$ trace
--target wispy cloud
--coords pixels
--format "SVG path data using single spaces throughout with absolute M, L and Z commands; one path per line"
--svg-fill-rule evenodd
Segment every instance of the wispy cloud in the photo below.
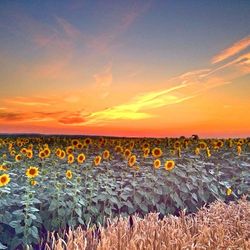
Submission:
M 36 97 L 14 97 L 16 98 L 9 99 L 5 99 L 4 101 L 11 104 L 21 105 L 28 106 L 49 106 L 53 104 L 54 102 L 54 101 L 48 98 Z
M 234 43 L 233 45 L 222 51 L 218 54 L 213 57 L 211 61 L 214 64 L 222 61 L 236 54 L 250 46 L 250 35 L 249 35 L 244 38 Z

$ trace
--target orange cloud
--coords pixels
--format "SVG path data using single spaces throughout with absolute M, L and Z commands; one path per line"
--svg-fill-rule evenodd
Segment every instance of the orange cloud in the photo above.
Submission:
M 239 41 L 238 41 L 228 48 L 222 51 L 218 54 L 213 57 L 211 61 L 213 65 L 214 64 L 220 62 L 236 54 L 245 49 L 249 46 L 250 46 L 250 35 L 248 35 L 248 36 L 244 38 Z

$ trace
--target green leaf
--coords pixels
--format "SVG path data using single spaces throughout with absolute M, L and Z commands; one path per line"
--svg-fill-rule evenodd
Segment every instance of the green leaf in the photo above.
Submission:
M 20 223 L 22 221 L 11 221 L 9 224 L 11 227 L 16 228 L 20 227 L 21 226 Z

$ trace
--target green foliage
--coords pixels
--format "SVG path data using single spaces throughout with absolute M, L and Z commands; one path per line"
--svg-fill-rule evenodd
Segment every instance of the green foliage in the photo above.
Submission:
M 193 156 L 188 150 L 182 152 L 182 158 L 171 157 L 177 165 L 170 173 L 162 167 L 158 170 L 152 168 L 152 159 L 139 158 L 140 148 L 133 151 L 138 155 L 138 160 L 140 167 L 139 171 L 129 168 L 126 163 L 121 157 L 114 158 L 111 164 L 108 160 L 97 167 L 91 166 L 93 158 L 89 157 L 83 165 L 73 164 L 69 166 L 66 162 L 59 161 L 55 156 L 41 161 L 37 159 L 28 159 L 20 164 L 13 162 L 6 162 L 12 168 L 9 172 L 12 181 L 6 186 L 0 188 L 0 249 L 14 249 L 20 245 L 24 246 L 38 244 L 41 233 L 46 230 L 50 231 L 64 229 L 68 227 L 74 228 L 80 224 L 85 225 L 89 223 L 104 223 L 106 218 L 114 217 L 120 215 L 125 216 L 135 213 L 141 216 L 149 212 L 158 211 L 162 216 L 168 213 L 177 214 L 180 209 L 185 209 L 189 212 L 194 212 L 200 207 L 217 199 L 227 200 L 226 191 L 229 186 L 233 191 L 231 198 L 238 198 L 249 191 L 249 183 L 250 179 L 249 166 L 246 159 L 235 155 L 226 151 L 214 152 L 209 160 L 205 155 Z M 24 173 L 26 168 L 31 165 L 39 166 L 40 173 L 36 180 L 38 184 L 32 187 Z M 65 177 L 65 171 L 70 168 L 74 176 L 70 180 Z M 160 159 L 164 162 L 171 156 L 165 155 Z

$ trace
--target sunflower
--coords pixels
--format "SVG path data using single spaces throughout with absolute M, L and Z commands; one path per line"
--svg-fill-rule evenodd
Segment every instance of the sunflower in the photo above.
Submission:
M 96 156 L 94 159 L 94 165 L 97 166 L 101 163 L 101 161 L 102 157 L 100 156 Z
M 37 176 L 38 176 L 39 172 L 38 168 L 33 166 L 30 166 L 26 171 L 26 176 L 29 178 L 33 178 Z
M 227 188 L 226 192 L 227 196 L 230 196 L 232 193 L 232 189 L 231 188 Z
M 123 148 L 119 145 L 118 144 L 115 148 L 115 152 L 118 153 L 122 153 L 123 152 Z
M 87 147 L 88 145 L 92 144 L 92 142 L 91 138 L 85 138 L 84 143 Z
M 216 142 L 216 146 L 220 148 L 223 147 L 223 143 L 224 144 L 222 140 L 220 140 Z
M 60 157 L 61 151 L 61 149 L 59 148 L 57 149 L 56 150 L 56 154 L 59 158 Z
M 67 170 L 65 175 L 66 175 L 67 180 L 68 179 L 72 179 L 73 175 L 71 170 Z
M 68 154 L 72 154 L 73 152 L 73 147 L 72 146 L 68 146 L 66 149 L 66 153 Z
M 44 159 L 46 156 L 44 151 L 43 150 L 39 152 L 39 158 Z
M 66 152 L 63 150 L 61 150 L 60 155 L 60 159 L 64 159 L 66 155 Z
M 18 162 L 22 160 L 22 158 L 20 154 L 17 154 L 15 157 L 16 162 Z
M 150 152 L 150 148 L 148 146 L 147 148 L 143 148 L 143 152 L 147 154 L 151 153 Z
M 79 148 L 79 150 L 83 148 L 84 145 L 82 143 L 78 143 L 77 148 L 78 150 Z
M 142 149 L 150 148 L 148 147 L 150 146 L 149 143 L 145 142 L 142 144 Z
M 132 154 L 130 150 L 131 149 L 125 149 L 124 154 L 125 159 L 128 159 L 131 155 Z
M 30 159 L 32 159 L 33 155 L 33 151 L 31 150 L 27 150 L 26 152 L 26 156 Z
M 11 150 L 10 154 L 11 156 L 15 156 L 16 155 L 16 151 L 15 150 Z
M 78 163 L 82 164 L 84 162 L 86 158 L 84 154 L 82 153 L 78 155 L 77 159 Z
M 10 181 L 10 179 L 9 174 L 3 174 L 1 175 L 0 176 L 0 187 L 7 185 Z
M 128 164 L 131 168 L 136 162 L 136 155 L 134 155 L 130 156 L 130 158 L 128 160 Z
M 72 164 L 74 161 L 74 155 L 73 154 L 69 154 L 68 157 L 68 164 Z
M 4 165 L 0 165 L 0 171 L 7 171 L 8 169 L 8 167 Z
M 19 151 L 23 154 L 26 154 L 27 150 L 27 148 L 23 148 Z
M 71 142 L 72 146 L 75 147 L 80 143 L 78 139 L 73 139 Z
M 51 152 L 51 151 L 47 146 L 43 151 L 45 155 L 45 157 L 49 158 L 48 157 L 50 156 Z
M 109 150 L 104 150 L 102 154 L 103 159 L 107 160 L 108 159 L 110 158 L 110 154 Z
M 153 165 L 155 169 L 159 169 L 161 165 L 161 161 L 158 159 L 154 160 L 154 161 Z
M 158 158 L 162 156 L 162 150 L 161 149 L 156 147 L 156 148 L 153 149 L 152 152 L 153 157 Z
M 174 142 L 174 149 L 178 149 L 181 145 L 180 140 L 179 142 L 178 140 Z
M 173 160 L 169 160 L 165 162 L 165 169 L 169 171 L 171 171 L 175 166 L 175 162 Z
M 37 185 L 37 181 L 33 180 L 31 180 L 30 184 L 33 186 Z
M 199 143 L 199 148 L 202 149 L 206 149 L 207 147 L 207 146 L 206 142 L 202 141 Z

